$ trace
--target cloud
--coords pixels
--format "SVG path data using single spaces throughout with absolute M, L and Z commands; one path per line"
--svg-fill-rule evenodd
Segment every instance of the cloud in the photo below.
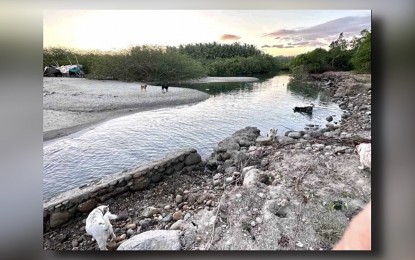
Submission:
M 223 34 L 220 38 L 220 40 L 226 40 L 224 41 L 229 40 L 237 40 L 241 38 L 242 37 L 236 36 L 238 35 L 227 34 Z
M 268 45 L 264 45 L 260 48 L 292 48 L 295 46 L 289 46 L 281 44 L 277 44 L 279 45 L 271 45 L 273 46 Z
M 310 46 L 314 47 L 325 46 L 332 41 L 336 39 L 342 31 L 346 38 L 354 36 L 359 34 L 362 29 L 371 29 L 371 16 L 365 16 L 361 17 L 357 16 L 350 16 L 333 20 L 320 24 L 314 26 L 296 29 L 282 29 L 269 33 L 263 34 L 262 37 L 271 37 L 280 41 L 291 42 L 287 45 L 294 46 Z

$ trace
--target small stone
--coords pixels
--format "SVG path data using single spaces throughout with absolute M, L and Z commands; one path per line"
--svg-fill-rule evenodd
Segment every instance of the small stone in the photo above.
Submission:
M 183 219 L 183 213 L 182 211 L 178 211 L 174 213 L 173 216 L 173 220 L 177 221 L 178 220 Z
M 241 198 L 242 196 L 242 194 L 239 194 L 239 193 L 235 195 L 236 197 L 237 198 Z
M 166 210 L 170 210 L 171 208 L 171 206 L 169 205 L 167 205 L 163 208 Z
M 252 227 L 255 227 L 256 226 L 256 222 L 254 221 L 253 221 L 250 223 Z
M 79 244 L 77 240 L 73 240 L 75 241 L 72 241 L 72 246 L 74 247 L 78 247 Z
M 182 196 L 178 194 L 176 197 L 176 199 L 175 200 L 177 204 L 178 202 L 178 204 L 182 202 Z
M 333 118 L 330 114 L 330 116 L 326 117 L 326 119 L 329 123 L 330 122 L 334 119 Z
M 132 237 L 130 236 L 134 235 L 134 231 L 132 229 L 128 229 L 126 233 L 127 237 Z
M 312 151 L 312 148 L 311 147 L 307 147 L 306 146 L 305 151 L 308 152 Z
M 259 224 L 263 223 L 262 222 L 262 219 L 259 217 L 257 217 L 255 221 Z
M 260 198 L 264 198 L 265 196 L 265 194 L 263 193 L 258 193 L 258 195 Z
M 186 213 L 183 219 L 186 221 L 187 220 L 191 217 L 191 214 L 190 213 Z
M 188 210 L 189 206 L 187 205 L 183 205 L 182 209 L 185 211 Z
M 226 178 L 225 182 L 228 184 L 232 183 L 234 180 L 234 179 L 231 175 L 231 177 Z
M 304 246 L 303 243 L 302 243 L 299 241 L 297 241 L 296 246 L 300 247 L 301 248 Z
M 135 224 L 137 223 L 132 223 L 128 224 L 124 227 L 127 229 L 135 229 L 137 225 Z
M 300 138 L 302 136 L 300 132 L 290 132 L 288 135 L 288 137 L 296 139 Z
M 208 200 L 206 203 L 207 206 L 210 206 L 212 202 L 212 200 Z
M 168 222 L 172 221 L 173 217 L 172 219 L 172 214 L 167 214 L 164 218 L 163 217 L 161 221 L 164 222 Z
M 142 228 L 146 228 L 150 226 L 151 219 L 146 218 L 146 219 L 141 220 L 140 219 L 139 224 Z
M 148 207 L 143 210 L 142 215 L 144 217 L 151 217 L 155 214 L 161 213 L 160 212 L 160 210 L 154 207 Z

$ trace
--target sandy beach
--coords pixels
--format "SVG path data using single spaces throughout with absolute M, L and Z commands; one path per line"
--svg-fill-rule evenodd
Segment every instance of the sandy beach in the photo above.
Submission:
M 193 89 L 170 86 L 167 93 L 162 93 L 160 86 L 148 85 L 146 91 L 141 91 L 140 82 L 124 82 L 109 80 L 90 80 L 82 78 L 43 78 L 43 140 L 45 141 L 71 134 L 98 123 L 112 118 L 132 113 L 166 107 L 199 102 L 209 98 L 209 94 L 199 91 Z M 222 77 L 208 77 L 197 80 L 193 80 L 185 83 L 229 82 L 251 82 L 259 79 L 248 77 L 239 78 L 235 77 L 230 78 Z

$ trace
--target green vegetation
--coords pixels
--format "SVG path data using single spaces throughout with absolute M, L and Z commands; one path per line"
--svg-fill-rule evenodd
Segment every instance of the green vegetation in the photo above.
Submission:
M 321 73 L 329 70 L 340 71 L 356 70 L 357 72 L 366 73 L 370 73 L 371 69 L 371 33 L 364 29 L 361 33 L 360 37 L 355 37 L 350 41 L 345 40 L 342 33 L 335 42 L 334 40 L 329 46 L 329 50 L 318 48 L 310 52 L 296 56 L 290 63 L 290 68 L 295 77 L 299 78 L 303 78 L 309 73 Z
M 265 74 L 277 72 L 282 64 L 287 70 L 290 57 L 275 57 L 265 54 L 253 45 L 235 43 L 231 44 L 214 43 L 181 45 L 177 47 L 137 46 L 118 52 L 106 52 L 98 51 L 84 52 L 60 48 L 52 48 L 44 49 L 44 66 L 69 64 L 69 59 L 73 64 L 78 63 L 83 65 L 83 69 L 88 78 L 101 79 L 111 78 L 127 81 L 162 82 L 177 82 L 182 80 L 207 76 L 239 76 Z

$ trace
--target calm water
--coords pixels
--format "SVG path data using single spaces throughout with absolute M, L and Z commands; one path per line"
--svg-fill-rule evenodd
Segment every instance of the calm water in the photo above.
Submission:
M 160 158 L 168 152 L 187 147 L 195 148 L 205 158 L 209 156 L 216 144 L 236 131 L 247 126 L 255 126 L 260 129 L 262 135 L 266 135 L 267 130 L 271 127 L 278 128 L 278 135 L 288 130 L 284 127 L 300 130 L 308 123 L 324 125 L 327 115 L 336 115 L 335 120 L 340 117 L 341 111 L 336 104 L 329 102 L 327 97 L 323 93 L 308 90 L 297 84 L 291 84 L 287 87 L 290 77 L 286 75 L 281 75 L 256 83 L 213 83 L 197 85 L 197 89 L 207 92 L 212 95 L 208 100 L 192 105 L 186 105 L 138 113 L 114 119 L 96 126 L 91 130 L 50 142 L 44 143 L 43 153 L 44 169 L 43 192 L 45 200 L 64 191 L 74 188 L 118 171 L 143 164 L 149 160 Z M 314 103 L 316 107 L 312 116 L 305 115 L 298 113 L 293 113 L 292 107 L 309 104 Z

